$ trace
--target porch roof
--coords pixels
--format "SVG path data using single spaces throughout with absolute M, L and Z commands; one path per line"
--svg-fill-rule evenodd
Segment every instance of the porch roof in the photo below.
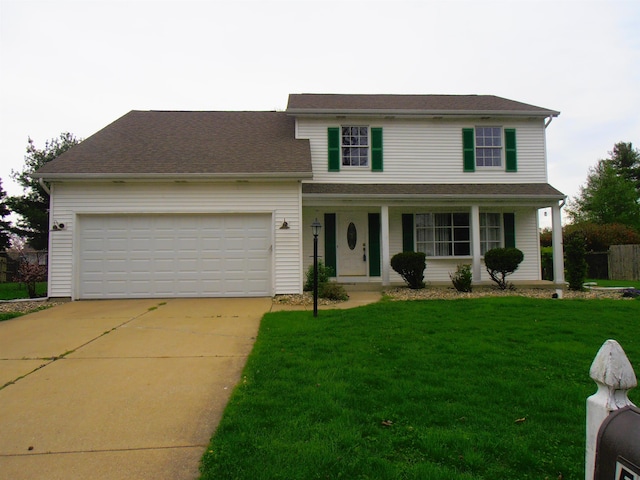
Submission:
M 451 199 L 527 200 L 556 201 L 565 199 L 565 195 L 547 183 L 469 184 L 362 184 L 340 183 L 302 183 L 302 190 L 303 196 L 323 197 L 360 198 L 382 198 Z

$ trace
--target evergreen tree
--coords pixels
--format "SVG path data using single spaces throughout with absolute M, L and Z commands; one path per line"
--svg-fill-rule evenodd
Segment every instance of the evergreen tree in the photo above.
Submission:
M 0 179 L 0 251 L 3 251 L 10 246 L 10 240 L 11 226 L 9 221 L 5 220 L 5 217 L 9 215 L 11 211 L 7 204 L 7 198 L 6 193 L 2 187 L 2 179 Z
M 10 208 L 21 217 L 13 229 L 14 232 L 25 239 L 30 246 L 38 251 L 48 248 L 49 222 L 49 196 L 45 190 L 33 176 L 38 169 L 60 155 L 79 142 L 72 133 L 62 133 L 59 137 L 46 141 L 44 149 L 37 149 L 32 139 L 28 139 L 27 153 L 24 158 L 26 164 L 21 172 L 12 171 L 12 176 L 24 189 L 24 195 L 11 197 L 7 201 Z
M 568 213 L 576 223 L 589 222 L 600 224 L 610 224 L 617 223 L 629 226 L 640 232 L 640 155 L 637 150 L 633 150 L 631 143 L 620 142 L 616 144 L 608 159 L 599 160 L 595 167 L 590 168 L 585 186 L 581 186 L 579 195 L 570 202 Z

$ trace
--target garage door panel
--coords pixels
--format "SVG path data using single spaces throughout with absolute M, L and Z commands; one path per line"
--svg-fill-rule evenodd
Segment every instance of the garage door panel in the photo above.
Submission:
M 180 296 L 266 296 L 271 294 L 271 215 L 180 215 L 82 216 L 80 223 L 80 274 L 79 298 L 91 298 L 161 297 Z

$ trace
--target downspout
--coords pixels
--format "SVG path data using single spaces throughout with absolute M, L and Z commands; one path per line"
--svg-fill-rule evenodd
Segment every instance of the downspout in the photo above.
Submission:
M 545 131 L 548 126 L 549 126 L 552 121 L 554 117 L 552 116 L 551 115 L 545 123 L 544 125 Z
M 52 208 L 51 191 L 49 187 L 45 184 L 44 180 L 41 176 L 38 180 L 39 184 L 49 197 L 49 215 L 48 224 L 49 232 L 47 248 L 47 290 L 47 300 L 50 296 L 52 282 L 51 255 L 52 247 L 51 228 L 51 224 L 53 216 Z
M 50 196 L 51 194 L 51 192 L 49 188 L 45 183 L 43 178 L 41 176 L 38 181 L 40 186 L 41 186 L 46 193 Z

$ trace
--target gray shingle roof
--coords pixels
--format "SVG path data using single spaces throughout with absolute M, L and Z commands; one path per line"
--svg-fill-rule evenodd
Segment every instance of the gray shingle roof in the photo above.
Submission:
M 291 114 L 372 114 L 453 115 L 494 115 L 498 114 L 540 116 L 544 117 L 557 116 L 560 112 L 515 101 L 491 95 L 401 95 L 333 94 L 290 94 L 288 103 L 287 112 Z
M 413 197 L 417 199 L 422 198 L 457 198 L 461 199 L 485 197 L 490 198 L 518 199 L 561 200 L 566 196 L 550 185 L 541 183 L 475 184 L 368 184 L 320 183 L 303 183 L 302 187 L 303 195 L 334 196 L 339 196 L 343 198 L 356 197 Z
M 282 112 L 229 112 L 131 111 L 38 170 L 38 175 L 45 178 L 68 177 L 150 176 L 179 175 L 275 176 L 309 178 L 312 171 L 309 141 L 295 139 L 294 119 Z

